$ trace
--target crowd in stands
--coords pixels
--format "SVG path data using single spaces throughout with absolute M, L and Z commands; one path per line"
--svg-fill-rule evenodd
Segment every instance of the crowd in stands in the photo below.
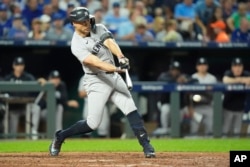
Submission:
M 148 41 L 176 42 L 181 41 L 203 41 L 207 42 L 211 41 L 220 42 L 250 42 L 250 36 L 249 24 L 250 18 L 250 0 L 170 0 L 110 0 L 0 0 L 0 38 L 5 39 L 24 40 L 22 39 L 45 40 L 71 40 L 73 32 L 73 28 L 68 18 L 69 13 L 74 7 L 81 6 L 87 7 L 91 14 L 95 16 L 96 23 L 103 23 L 112 32 L 117 40 L 126 40 L 139 42 Z

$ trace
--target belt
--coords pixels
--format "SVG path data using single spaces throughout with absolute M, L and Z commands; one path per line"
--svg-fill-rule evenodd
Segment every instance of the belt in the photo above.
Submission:
M 104 72 L 102 73 L 87 73 L 85 74 L 92 75 L 105 74 L 114 74 L 114 72 Z

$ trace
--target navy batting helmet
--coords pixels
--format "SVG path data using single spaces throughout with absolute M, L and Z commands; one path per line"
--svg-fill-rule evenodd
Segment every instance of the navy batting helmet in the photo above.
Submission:
M 87 8 L 83 7 L 77 7 L 73 9 L 70 13 L 69 19 L 72 21 L 80 22 L 82 21 L 89 20 L 90 18 L 89 10 Z

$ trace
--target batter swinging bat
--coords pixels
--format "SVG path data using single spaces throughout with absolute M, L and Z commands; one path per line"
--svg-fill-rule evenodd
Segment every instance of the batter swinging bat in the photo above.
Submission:
M 128 69 L 126 69 L 125 72 L 125 81 L 127 85 L 128 89 L 128 90 L 132 90 L 133 86 L 133 85 L 132 81 L 128 72 Z

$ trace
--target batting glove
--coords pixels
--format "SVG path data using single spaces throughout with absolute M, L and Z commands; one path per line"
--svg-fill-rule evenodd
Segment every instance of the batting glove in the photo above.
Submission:
M 129 69 L 130 67 L 129 63 L 129 59 L 125 57 L 120 58 L 119 59 L 118 58 L 119 62 L 121 69 Z

